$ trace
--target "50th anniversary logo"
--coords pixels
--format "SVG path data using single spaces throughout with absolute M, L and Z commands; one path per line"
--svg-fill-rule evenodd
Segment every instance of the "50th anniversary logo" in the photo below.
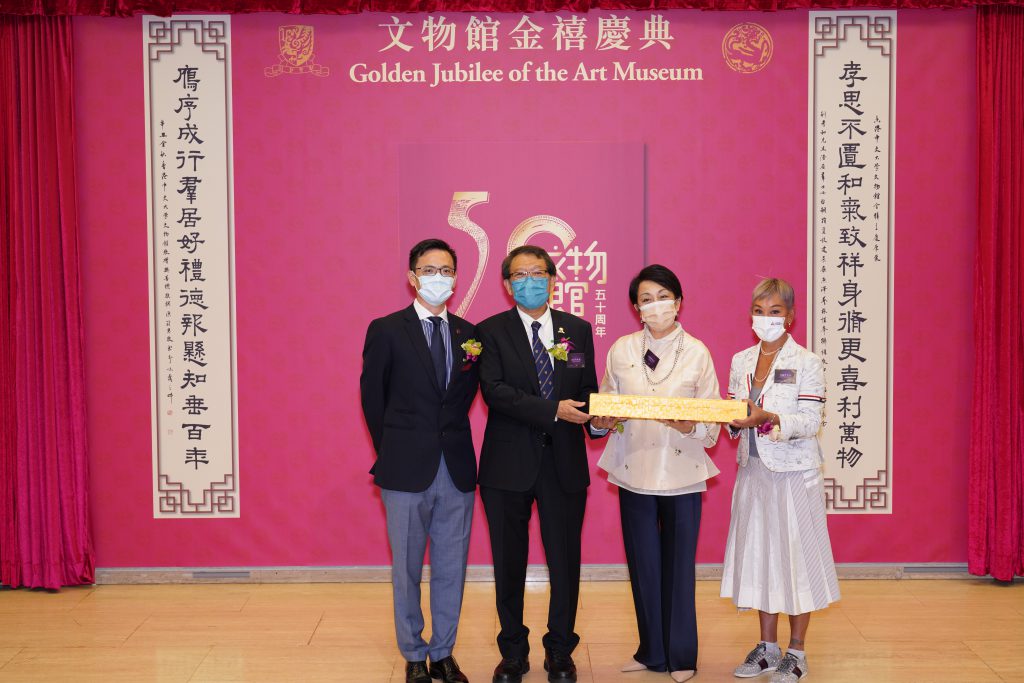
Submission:
M 614 60 L 608 65 L 594 66 L 580 60 L 575 68 L 555 67 L 549 62 L 525 61 L 518 69 L 486 68 L 480 61 L 446 64 L 434 62 L 430 73 L 425 69 L 402 67 L 401 62 L 381 62 L 374 66 L 364 63 L 353 64 L 347 73 L 351 81 L 362 84 L 422 83 L 432 88 L 446 84 L 517 82 L 680 81 L 700 81 L 704 79 L 702 68 L 693 66 L 663 67 L 642 66 L 635 60 L 626 61 Z M 278 63 L 265 67 L 264 75 L 269 78 L 285 75 L 330 76 L 331 68 L 316 63 L 314 51 L 314 26 L 286 25 L 278 28 Z M 722 56 L 729 68 L 740 74 L 752 74 L 763 70 L 771 60 L 774 46 L 770 33 L 761 25 L 751 22 L 734 25 L 725 35 L 722 42 Z M 424 23 L 424 41 L 432 52 L 437 47 L 450 51 L 454 47 L 455 24 L 429 17 Z M 645 22 L 642 50 L 657 45 L 670 50 L 672 38 L 667 22 L 658 14 Z M 602 22 L 597 50 L 628 50 L 629 27 L 613 16 L 620 23 L 617 29 L 606 31 Z M 538 36 L 542 29 L 524 17 L 520 24 L 528 22 L 530 29 L 516 29 L 510 35 L 518 33 L 513 49 L 541 49 Z M 586 36 L 581 28 L 572 35 L 563 30 L 568 23 L 558 18 L 557 49 L 582 49 Z M 394 24 L 381 25 L 389 28 L 391 43 L 380 52 L 395 48 L 409 53 L 413 46 L 401 42 L 402 31 L 411 23 L 401 24 L 393 17 Z M 469 43 L 470 49 L 488 49 L 487 42 L 481 44 L 478 30 L 475 44 L 472 32 Z M 497 50 L 497 36 L 492 36 L 491 50 Z

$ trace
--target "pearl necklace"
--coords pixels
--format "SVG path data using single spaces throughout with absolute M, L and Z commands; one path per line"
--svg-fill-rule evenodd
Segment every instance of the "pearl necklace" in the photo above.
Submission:
M 773 357 L 768 369 L 763 377 L 758 378 L 756 374 L 756 367 L 755 365 L 754 381 L 759 384 L 763 384 L 766 380 L 775 364 L 777 357 Z M 777 348 L 776 351 L 771 354 L 764 354 L 767 356 L 774 356 L 774 354 L 778 352 Z
M 648 366 L 645 359 L 648 351 L 647 342 L 647 332 L 642 332 L 642 342 L 641 365 L 644 376 L 649 386 L 654 387 L 663 383 L 672 375 L 676 367 L 682 351 L 683 347 L 685 333 L 681 330 L 678 337 L 672 366 L 666 375 L 657 381 L 653 381 L 648 371 Z

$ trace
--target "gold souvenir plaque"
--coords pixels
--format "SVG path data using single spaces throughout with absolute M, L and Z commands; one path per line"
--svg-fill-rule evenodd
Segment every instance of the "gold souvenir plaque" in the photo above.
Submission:
M 589 414 L 597 416 L 608 416 L 639 419 L 660 419 L 726 423 L 747 417 L 747 406 L 745 402 L 734 400 L 708 399 L 609 394 L 590 394 Z

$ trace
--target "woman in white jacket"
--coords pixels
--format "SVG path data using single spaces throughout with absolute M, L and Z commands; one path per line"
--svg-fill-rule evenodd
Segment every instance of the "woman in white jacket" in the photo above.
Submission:
M 728 425 L 731 438 L 739 438 L 738 465 L 720 596 L 731 598 L 738 608 L 759 610 L 761 640 L 734 672 L 735 677 L 750 678 L 773 671 L 772 683 L 793 683 L 808 674 L 804 647 L 811 612 L 825 608 L 840 597 L 826 521 L 821 452 L 817 437 L 823 417 L 825 396 L 824 373 L 821 359 L 795 342 L 787 331 L 794 318 L 794 292 L 785 280 L 765 279 L 756 286 L 752 299 L 753 328 L 761 343 L 734 355 L 730 370 L 729 397 L 748 402 L 749 416 Z M 788 614 L 792 633 L 785 657 L 777 641 L 778 613 Z
M 704 450 L 717 443 L 719 424 L 678 421 L 632 420 L 624 424 L 622 434 L 611 434 L 598 466 L 608 472 L 608 481 L 618 487 L 623 537 L 636 612 L 640 642 L 633 659 L 626 663 L 622 671 L 667 671 L 675 682 L 685 681 L 695 675 L 698 648 L 695 603 L 695 556 L 706 480 L 719 472 Z M 720 398 L 719 385 L 708 347 L 684 330 L 676 320 L 682 301 L 681 285 L 673 272 L 662 265 L 649 265 L 630 283 L 629 296 L 645 327 L 616 341 L 609 351 L 601 392 L 648 396 Z M 597 428 L 614 428 L 622 419 L 594 417 L 592 424 Z

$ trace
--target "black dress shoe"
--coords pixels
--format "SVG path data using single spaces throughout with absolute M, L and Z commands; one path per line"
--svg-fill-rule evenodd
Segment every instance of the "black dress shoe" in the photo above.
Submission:
M 406 683 L 432 683 L 430 674 L 428 672 L 425 660 L 416 662 L 407 662 L 406 667 Z
M 496 667 L 492 679 L 492 683 L 521 683 L 523 677 L 530 669 L 529 663 L 527 659 L 510 658 L 503 658 Z
M 544 668 L 548 673 L 548 681 L 577 681 L 577 676 L 576 668 L 571 656 L 567 654 L 558 653 L 548 649 L 545 655 Z
M 429 676 L 434 679 L 439 679 L 444 683 L 469 683 L 467 678 L 451 655 L 436 662 L 431 661 L 429 668 Z

